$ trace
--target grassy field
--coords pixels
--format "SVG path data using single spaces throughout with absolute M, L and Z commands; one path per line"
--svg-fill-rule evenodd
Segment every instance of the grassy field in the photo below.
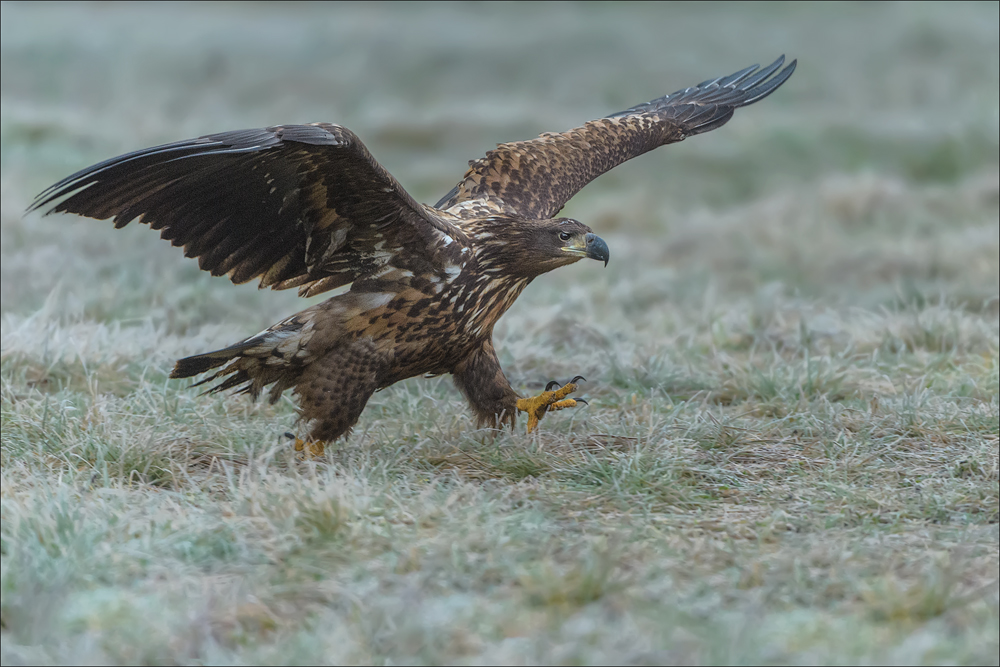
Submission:
M 945 663 L 998 664 L 998 416 L 1000 323 L 1000 73 L 997 4 L 392 6 L 372 5 L 43 5 L 0 4 L 2 397 L 0 625 L 2 664 L 45 663 Z M 800 68 L 781 90 L 719 130 L 646 156 L 597 179 L 564 212 L 592 226 L 612 247 L 609 269 L 583 262 L 537 279 L 497 327 L 497 344 L 508 377 L 524 394 L 580 373 L 590 407 L 547 416 L 537 434 L 476 432 L 464 401 L 447 378 L 406 380 L 374 396 L 352 436 L 317 461 L 298 461 L 282 434 L 295 426 L 290 397 L 272 406 L 229 395 L 206 397 L 167 376 L 174 359 L 233 343 L 314 302 L 209 277 L 145 227 L 115 231 L 108 222 L 22 214 L 36 193 L 71 172 L 124 151 L 227 129 L 323 120 L 347 124 L 417 199 L 433 202 L 491 145 L 568 127 L 785 52 Z

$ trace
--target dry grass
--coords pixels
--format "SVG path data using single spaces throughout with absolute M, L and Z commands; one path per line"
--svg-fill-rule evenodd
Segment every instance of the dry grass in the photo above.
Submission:
M 2 10 L 0 425 L 0 591 L 3 664 L 34 663 L 994 663 L 998 663 L 998 451 L 1000 222 L 996 5 L 457 7 L 428 6 L 240 7 L 3 6 Z M 608 270 L 576 265 L 537 280 L 497 328 L 502 361 L 514 385 L 526 391 L 580 373 L 590 407 L 548 416 L 537 435 L 476 433 L 462 399 L 445 378 L 402 382 L 374 396 L 354 435 L 318 461 L 298 461 L 282 435 L 295 421 L 290 400 L 271 406 L 232 396 L 205 397 L 166 376 L 174 359 L 230 343 L 302 308 L 302 300 L 210 278 L 145 229 L 112 230 L 107 223 L 21 216 L 33 193 L 77 168 L 127 150 L 217 130 L 320 119 L 348 124 L 419 199 L 433 201 L 492 143 L 562 128 L 781 52 L 800 58 L 800 69 L 786 87 L 721 130 L 628 164 L 594 183 L 566 209 L 605 236 L 614 254 Z

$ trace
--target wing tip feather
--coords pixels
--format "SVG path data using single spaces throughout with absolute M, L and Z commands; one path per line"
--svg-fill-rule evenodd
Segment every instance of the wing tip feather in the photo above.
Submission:
M 627 115 L 646 113 L 687 104 L 714 104 L 736 108 L 749 105 L 766 97 L 783 84 L 796 69 L 797 60 L 794 60 L 782 69 L 786 56 L 782 53 L 775 61 L 763 68 L 756 64 L 729 75 L 707 80 L 699 84 L 682 89 L 653 100 L 610 115 L 605 118 L 615 118 Z M 708 123 L 715 123 L 714 119 Z

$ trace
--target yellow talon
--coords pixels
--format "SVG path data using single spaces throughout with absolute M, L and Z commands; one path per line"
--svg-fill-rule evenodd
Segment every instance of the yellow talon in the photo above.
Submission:
M 552 391 L 547 390 L 535 397 L 518 399 L 516 404 L 517 410 L 528 413 L 527 433 L 531 433 L 537 426 L 540 420 L 546 412 L 568 408 L 577 406 L 581 401 L 564 398 L 578 389 L 576 382 L 584 378 L 577 376 L 570 382 L 559 388 Z
M 323 456 L 325 448 L 325 441 L 315 440 L 303 440 L 296 437 L 295 439 L 294 448 L 296 452 L 302 452 L 304 458 L 317 458 Z

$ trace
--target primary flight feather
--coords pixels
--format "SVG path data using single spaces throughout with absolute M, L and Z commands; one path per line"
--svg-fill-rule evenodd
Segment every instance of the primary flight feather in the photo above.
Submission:
M 533 140 L 502 144 L 471 164 L 461 181 L 433 207 L 416 202 L 371 155 L 354 132 L 335 124 L 290 125 L 222 133 L 137 151 L 91 166 L 51 186 L 38 196 L 30 208 L 112 220 L 119 229 L 135 219 L 153 227 L 205 270 L 241 283 L 260 278 L 260 287 L 297 288 L 304 297 L 349 284 L 351 289 L 227 348 L 178 361 L 170 377 L 183 378 L 214 370 L 202 383 L 220 380 L 210 391 L 237 388 L 256 397 L 268 386 L 272 403 L 287 389 L 294 390 L 309 435 L 298 443 L 313 452 L 351 430 L 374 391 L 415 375 L 450 373 L 470 404 L 480 426 L 513 425 L 518 412 L 527 412 L 531 431 L 546 412 L 574 406 L 575 381 L 531 398 L 518 397 L 502 372 L 491 340 L 495 323 L 536 276 L 585 257 L 608 262 L 607 244 L 576 219 L 553 218 L 571 197 L 596 177 L 639 154 L 724 125 L 738 108 L 765 98 L 787 80 L 796 67 L 782 57 L 766 68 L 753 67 L 690 87 L 562 133 L 546 133 Z

